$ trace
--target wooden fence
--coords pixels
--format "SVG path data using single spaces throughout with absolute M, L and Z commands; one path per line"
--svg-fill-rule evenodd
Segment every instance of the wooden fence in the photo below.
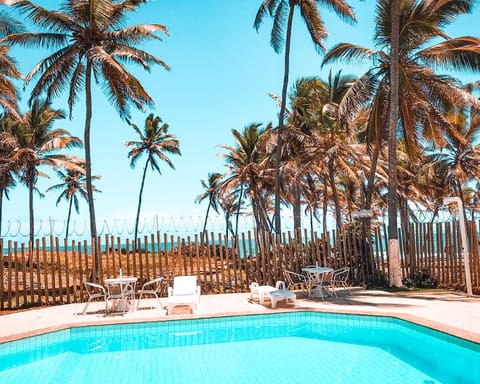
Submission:
M 85 300 L 83 281 L 96 281 L 102 284 L 105 279 L 117 276 L 121 267 L 124 274 L 139 277 L 139 285 L 161 274 L 170 279 L 178 275 L 197 275 L 204 294 L 248 291 L 249 284 L 254 281 L 264 284 L 272 284 L 279 279 L 283 279 L 283 269 L 299 272 L 302 266 L 318 263 L 338 268 L 346 265 L 351 267 L 351 280 L 353 284 L 387 284 L 388 268 L 386 229 L 381 226 L 374 229 L 367 241 L 358 228 L 351 227 L 340 233 L 332 232 L 321 235 L 299 231 L 278 236 L 267 233 L 247 232 L 235 239 L 209 233 L 201 243 L 199 235 L 183 238 L 158 233 L 147 236 L 136 243 L 111 236 L 105 236 L 89 241 L 62 241 L 53 237 L 37 239 L 32 247 L 10 241 L 5 244 L 0 238 L 0 247 L 4 248 L 3 261 L 0 265 L 1 310 L 23 308 L 33 306 L 81 302 Z M 399 231 L 402 271 L 402 277 L 406 279 L 420 273 L 437 280 L 439 286 L 465 290 L 465 278 L 462 250 L 459 240 L 458 222 L 434 224 L 411 224 Z M 478 248 L 478 233 L 476 223 L 470 222 L 468 226 L 471 274 L 474 292 L 480 293 L 480 264 Z M 94 248 L 100 250 L 97 263 L 91 252 Z

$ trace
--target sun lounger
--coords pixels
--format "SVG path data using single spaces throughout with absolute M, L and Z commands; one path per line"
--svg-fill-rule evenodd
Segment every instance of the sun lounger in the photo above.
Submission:
M 272 286 L 268 285 L 260 285 L 256 282 L 252 282 L 250 285 L 250 300 L 253 301 L 255 297 L 258 298 L 259 302 L 263 305 L 264 299 L 265 294 L 269 292 L 274 291 L 276 288 Z
M 272 291 L 266 292 L 264 296 L 264 300 L 266 298 L 270 299 L 272 309 L 276 308 L 277 302 L 284 300 L 288 303 L 289 302 L 294 304 L 296 301 L 296 297 L 295 293 L 286 289 L 284 281 L 277 281 L 276 285 L 276 289 Z
M 276 287 L 268 285 L 259 286 L 256 282 L 251 283 L 250 288 L 250 300 L 253 300 L 256 295 L 259 300 L 260 304 L 264 304 L 265 299 L 270 299 L 272 308 L 276 308 L 277 301 L 285 300 L 287 302 L 295 303 L 296 299 L 295 293 L 286 289 L 284 281 L 277 281 Z

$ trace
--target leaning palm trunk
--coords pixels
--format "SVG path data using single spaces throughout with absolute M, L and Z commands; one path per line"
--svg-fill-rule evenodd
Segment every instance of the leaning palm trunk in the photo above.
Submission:
M 204 239 L 204 235 L 205 237 L 206 230 L 209 214 L 210 209 L 212 204 L 210 198 L 209 203 L 209 204 L 207 208 L 204 224 L 202 233 L 201 234 L 201 242 L 203 245 Z
M 90 61 L 87 61 L 85 86 L 86 100 L 86 113 L 84 135 L 85 157 L 86 184 L 89 209 L 90 223 L 90 231 L 92 242 L 92 249 L 96 269 L 94 272 L 93 270 L 95 282 L 98 275 L 98 268 L 100 259 L 99 252 L 96 245 L 97 241 L 96 242 L 97 235 L 95 214 L 92 182 L 91 159 L 91 154 L 90 135 L 92 112 L 91 85 L 91 79 L 92 65 Z
M 142 177 L 141 185 L 139 194 L 137 211 L 135 225 L 134 238 L 135 244 L 137 243 L 138 229 L 139 220 L 141 207 L 142 199 L 143 192 L 146 175 L 150 159 L 151 158 L 148 158 L 146 163 Z
M 71 217 L 71 213 L 73 202 L 74 197 L 73 194 L 70 198 L 69 204 L 69 208 L 67 217 L 66 230 L 66 240 L 68 243 L 69 229 L 70 221 Z

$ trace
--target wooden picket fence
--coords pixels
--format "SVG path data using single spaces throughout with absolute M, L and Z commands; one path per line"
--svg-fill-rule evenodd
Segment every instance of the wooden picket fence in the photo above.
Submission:
M 147 236 L 137 243 L 112 236 L 106 236 L 91 240 L 63 242 L 53 237 L 37 239 L 32 247 L 10 241 L 5 244 L 0 238 L 0 247 L 4 248 L 3 261 L 0 265 L 0 285 L 1 289 L 0 310 L 9 310 L 44 305 L 52 305 L 86 301 L 83 281 L 95 281 L 102 284 L 105 279 L 117 276 L 121 268 L 124 274 L 139 277 L 138 285 L 163 274 L 169 281 L 178 275 L 196 275 L 202 288 L 202 294 L 209 294 L 248 291 L 251 282 L 256 281 L 262 284 L 272 284 L 283 277 L 283 269 L 299 272 L 303 266 L 318 263 L 336 268 L 351 266 L 351 284 L 385 284 L 388 271 L 386 228 L 380 225 L 371 232 L 370 241 L 366 241 L 359 230 L 347 229 L 339 234 L 335 231 L 320 235 L 306 231 L 290 232 L 277 236 L 270 233 L 249 232 L 241 234 L 237 239 L 220 234 L 207 233 L 202 243 L 200 235 L 184 238 L 158 233 Z M 429 275 L 438 281 L 439 286 L 465 290 L 465 279 L 462 250 L 459 240 L 458 222 L 434 224 L 413 224 L 399 231 L 403 279 L 411 277 L 420 272 Z M 474 292 L 480 293 L 480 262 L 478 248 L 478 232 L 476 223 L 471 222 L 468 226 L 471 274 Z M 92 249 L 99 249 L 97 261 Z

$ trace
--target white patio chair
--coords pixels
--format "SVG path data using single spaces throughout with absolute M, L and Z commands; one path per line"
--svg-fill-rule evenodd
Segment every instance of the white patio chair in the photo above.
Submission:
M 348 282 L 350 268 L 348 267 L 344 267 L 334 271 L 332 274 L 332 279 L 328 287 L 335 296 L 336 298 L 337 296 L 336 288 L 340 288 L 343 289 L 348 292 L 348 294 L 352 295 Z
M 82 312 L 83 315 L 86 315 L 88 307 L 93 300 L 101 299 L 105 301 L 105 315 L 108 311 L 108 302 L 109 296 L 105 288 L 98 284 L 91 282 L 84 282 L 84 286 L 88 296 L 88 299 L 84 308 Z
M 292 290 L 298 289 L 302 290 L 305 294 L 308 292 L 308 280 L 306 276 L 292 271 L 287 270 L 283 270 L 283 274 L 285 278 L 285 281 L 287 285 L 287 289 Z
M 145 296 L 152 296 L 156 298 L 161 305 L 160 297 L 164 290 L 166 286 L 166 281 L 165 277 L 158 277 L 158 278 L 148 281 L 143 284 L 142 288 L 137 291 L 138 298 L 137 305 L 137 309 L 139 308 L 141 299 Z
M 197 276 L 175 276 L 173 283 L 173 287 L 168 287 L 168 310 L 167 314 L 171 314 L 172 309 L 176 306 L 185 305 L 189 306 L 194 314 L 198 307 L 200 299 L 200 287 L 197 283 Z

